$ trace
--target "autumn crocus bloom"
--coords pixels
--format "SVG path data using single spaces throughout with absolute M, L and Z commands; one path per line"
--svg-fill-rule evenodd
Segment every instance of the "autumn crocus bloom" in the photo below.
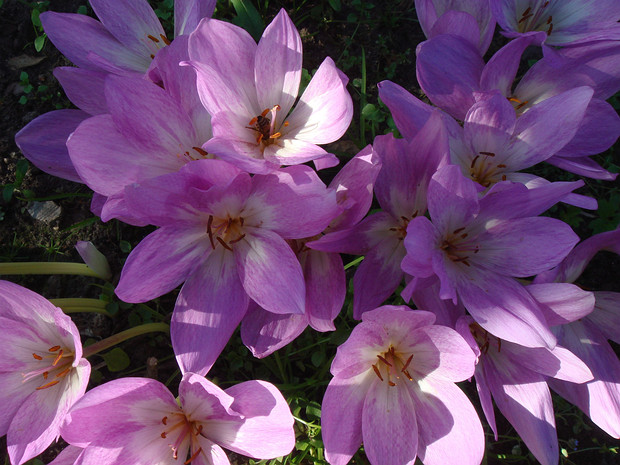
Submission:
M 547 35 L 546 44 L 558 46 L 571 45 L 602 39 L 616 40 L 620 38 L 620 27 L 617 23 L 620 19 L 620 4 L 615 0 L 490 0 L 490 7 L 497 22 L 503 30 L 503 34 L 508 37 L 516 37 L 529 31 L 544 31 Z
M 405 306 L 384 306 L 363 314 L 361 323 L 354 328 L 348 340 L 339 347 L 330 370 L 334 377 L 328 386 L 322 405 L 322 435 L 325 446 L 326 458 L 331 465 L 345 465 L 363 442 L 366 454 L 372 464 L 393 465 L 412 465 L 418 456 L 425 465 L 442 465 L 449 464 L 478 465 L 482 459 L 484 448 L 483 431 L 475 410 L 466 396 L 454 383 L 469 378 L 474 372 L 475 356 L 464 340 L 451 328 L 434 325 L 435 315 L 425 311 L 413 311 Z
M 36 293 L 10 282 L 0 280 L 0 328 L 3 344 L 5 348 L 0 366 L 0 372 L 2 412 L 0 416 L 0 436 L 7 435 L 8 452 L 12 464 L 19 465 L 40 454 L 59 436 L 60 426 L 68 410 L 85 392 L 90 372 L 90 365 L 82 356 L 82 348 L 78 331 L 71 319 L 58 308 Z
M 382 164 L 375 186 L 375 194 L 383 211 L 371 215 L 352 228 L 328 234 L 309 245 L 313 249 L 325 251 L 364 255 L 364 259 L 358 267 L 354 277 L 353 316 L 358 320 L 364 311 L 371 310 L 382 304 L 396 289 L 403 279 L 404 274 L 400 265 L 406 253 L 403 241 L 406 235 L 407 227 L 412 218 L 425 214 L 427 209 L 426 194 L 429 181 L 437 169 L 447 163 L 449 154 L 448 136 L 439 111 L 433 114 L 415 137 L 410 141 L 395 139 L 392 135 L 378 136 L 374 142 L 374 148 Z
M 416 217 L 409 222 L 404 242 L 407 252 L 402 264 L 403 271 L 415 277 L 426 278 L 437 276 L 440 282 L 439 298 L 462 303 L 476 321 L 485 329 L 498 337 L 530 347 L 546 346 L 552 348 L 556 342 L 537 303 L 514 278 L 532 276 L 556 265 L 567 255 L 578 240 L 571 228 L 561 221 L 545 217 L 536 217 L 581 183 L 555 183 L 532 190 L 518 183 L 501 182 L 495 185 L 480 199 L 478 189 L 472 180 L 463 177 L 458 166 L 448 165 L 437 171 L 429 183 L 428 194 L 428 208 L 431 220 L 425 217 Z
M 349 126 L 353 112 L 352 101 L 346 89 L 347 78 L 336 68 L 332 58 L 326 58 L 318 69 L 294 108 L 299 89 L 302 69 L 302 47 L 300 35 L 285 11 L 281 10 L 271 24 L 266 28 L 258 45 L 246 31 L 229 23 L 215 20 L 204 20 L 190 36 L 189 47 L 190 65 L 196 69 L 198 90 L 202 103 L 212 116 L 214 138 L 203 149 L 249 172 L 266 173 L 284 165 L 293 165 L 315 160 L 319 167 L 337 165 L 337 159 L 317 145 L 333 142 L 341 137 Z
M 485 414 L 497 441 L 498 433 L 491 398 L 541 464 L 546 465 L 558 464 L 559 454 L 554 411 L 550 392 L 546 381 L 550 378 L 560 379 L 571 383 L 583 383 L 592 379 L 592 374 L 586 365 L 570 351 L 558 344 L 552 350 L 544 347 L 530 348 L 499 339 L 483 329 L 470 317 L 466 316 L 457 321 L 457 329 L 478 356 L 475 375 L 477 388 Z M 569 296 L 587 312 L 591 310 L 594 300 L 591 293 L 585 292 L 575 286 L 560 284 L 555 292 L 547 286 L 548 293 L 563 298 L 565 302 L 569 302 Z
M 268 311 L 279 314 L 303 314 L 305 309 L 305 286 L 301 265 L 286 241 L 318 235 L 339 212 L 335 192 L 329 191 L 310 167 L 304 166 L 287 167 L 267 175 L 250 176 L 224 161 L 205 159 L 187 164 L 176 173 L 146 180 L 139 185 L 126 189 L 125 196 L 130 207 L 146 223 L 162 226 L 143 240 L 128 257 L 116 290 L 117 295 L 127 302 L 147 301 L 170 291 L 185 281 L 176 303 L 171 328 L 173 347 L 183 371 L 206 373 L 245 314 L 251 299 Z
M 124 378 L 112 381 L 91 390 L 71 411 L 62 429 L 62 438 L 73 445 L 84 448 L 78 462 L 83 465 L 119 465 L 123 464 L 144 465 L 165 465 L 190 464 L 195 465 L 230 464 L 221 446 L 240 454 L 261 459 L 268 459 L 288 454 L 294 446 L 293 418 L 286 402 L 276 387 L 264 381 L 247 381 L 223 390 L 204 378 L 192 373 L 186 373 L 180 383 L 178 402 L 165 385 L 155 380 L 143 378 Z
M 583 318 L 550 322 L 559 342 L 571 350 L 587 363 L 594 376 L 593 380 L 587 383 L 577 385 L 559 380 L 550 380 L 551 388 L 584 411 L 598 426 L 615 438 L 620 438 L 620 362 L 608 339 L 620 344 L 620 293 L 594 290 L 593 294 L 595 299 L 594 310 Z M 595 235 L 578 244 L 562 263 L 555 268 L 536 277 L 535 283 L 564 282 L 573 282 L 577 280 L 595 255 L 603 250 L 620 254 L 620 229 Z

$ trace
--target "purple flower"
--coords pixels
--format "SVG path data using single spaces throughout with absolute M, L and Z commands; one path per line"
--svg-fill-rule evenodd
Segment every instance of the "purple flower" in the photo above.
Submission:
M 466 396 L 454 383 L 469 378 L 474 372 L 475 356 L 464 340 L 452 329 L 434 324 L 434 315 L 425 311 L 414 311 L 404 306 L 384 306 L 363 314 L 361 323 L 354 328 L 348 340 L 339 347 L 330 370 L 334 377 L 328 386 L 322 405 L 322 435 L 325 446 L 326 459 L 333 465 L 344 465 L 349 461 L 363 442 L 365 451 L 371 463 L 391 465 L 412 465 L 418 456 L 425 465 L 442 465 L 455 463 L 478 465 L 482 459 L 484 448 L 484 437 L 481 424 L 473 407 Z
M 206 159 L 186 164 L 179 172 L 154 178 L 126 190 L 125 197 L 130 207 L 143 222 L 162 226 L 143 240 L 131 253 L 124 267 L 116 293 L 122 299 L 129 302 L 147 301 L 170 291 L 185 281 L 176 303 L 171 329 L 173 347 L 183 371 L 206 373 L 245 314 L 250 298 L 269 312 L 304 314 L 306 293 L 301 265 L 286 241 L 318 235 L 340 211 L 336 203 L 336 193 L 328 190 L 312 169 L 306 166 L 296 166 L 253 177 L 222 161 Z
M 196 69 L 198 89 L 202 102 L 212 117 L 214 139 L 204 146 L 205 150 L 250 172 L 264 174 L 283 165 L 292 165 L 320 159 L 318 167 L 334 166 L 338 160 L 316 145 L 333 142 L 343 135 L 350 123 L 353 110 L 351 98 L 346 90 L 347 79 L 335 66 L 332 58 L 325 58 L 292 111 L 298 94 L 302 67 L 302 48 L 300 36 L 284 9 L 265 30 L 258 46 L 246 31 L 229 23 L 213 20 L 204 20 L 190 37 L 189 46 L 190 64 Z
M 395 290 L 401 282 L 404 275 L 400 265 L 406 253 L 403 241 L 410 221 L 417 216 L 424 215 L 427 209 L 426 194 L 429 181 L 437 169 L 446 164 L 448 157 L 448 137 L 439 112 L 435 112 L 411 141 L 394 139 L 391 135 L 377 137 L 374 142 L 374 148 L 382 164 L 375 187 L 375 194 L 383 211 L 371 215 L 354 227 L 327 235 L 309 245 L 312 249 L 334 252 L 364 254 L 364 258 L 354 275 L 354 318 L 359 319 L 364 311 L 370 310 L 382 304 Z
M 589 366 L 595 378 L 587 383 L 577 385 L 559 380 L 551 380 L 550 385 L 554 390 L 584 411 L 597 425 L 615 438 L 620 438 L 620 361 L 607 339 L 620 343 L 620 292 L 593 291 L 595 302 L 593 312 L 578 318 L 550 321 L 559 342 L 580 357 Z M 575 282 L 594 256 L 601 250 L 607 250 L 620 255 L 620 228 L 616 230 L 595 235 L 577 245 L 573 251 L 555 268 L 536 277 L 535 283 L 562 282 Z
M 139 77 L 145 74 L 157 52 L 170 43 L 155 13 L 146 0 L 133 0 L 129 2 L 122 2 L 106 0 L 90 0 L 91 5 L 100 22 L 86 15 L 66 13 L 48 12 L 41 13 L 41 21 L 47 35 L 54 44 L 69 60 L 82 69 L 122 75 L 132 75 Z M 215 6 L 215 0 L 175 0 L 175 26 L 174 37 L 192 32 L 202 18 L 211 16 Z
M 6 348 L 0 366 L 0 400 L 2 407 L 0 418 L 0 436 L 7 435 L 8 452 L 12 464 L 19 465 L 40 454 L 59 436 L 60 427 L 69 409 L 85 392 L 90 372 L 90 364 L 82 356 L 82 348 L 78 331 L 70 318 L 40 295 L 7 281 L 0 281 L 0 323 L 3 343 Z
M 557 344 L 553 350 L 544 347 L 530 348 L 499 339 L 483 329 L 469 317 L 462 317 L 457 323 L 457 330 L 468 342 L 478 357 L 475 374 L 476 383 L 484 412 L 497 440 L 498 435 L 491 398 L 511 424 L 536 458 L 544 465 L 558 464 L 559 454 L 555 420 L 551 396 L 546 380 L 550 378 L 560 379 L 574 383 L 583 383 L 592 379 L 592 374 L 586 365 L 570 351 Z M 560 292 L 566 292 L 591 308 L 593 301 L 592 295 L 573 286 L 570 291 L 563 287 Z M 583 298 L 580 294 L 588 294 L 590 298 Z
M 84 448 L 78 463 L 85 465 L 116 464 L 148 465 L 157 464 L 230 465 L 222 446 L 239 454 L 262 459 L 268 459 L 288 454 L 294 446 L 293 418 L 286 402 L 276 387 L 264 381 L 248 381 L 223 390 L 199 375 L 186 373 L 180 383 L 178 402 L 165 385 L 155 380 L 143 378 L 124 378 L 112 381 L 91 390 L 72 409 L 62 429 L 62 437 L 72 445 Z M 78 454 L 78 450 L 74 449 L 68 453 Z
M 563 46 L 604 39 L 616 40 L 620 38 L 620 27 L 617 23 L 620 19 L 620 4 L 614 0 L 490 0 L 490 7 L 499 25 L 504 30 L 503 34 L 508 37 L 517 37 L 529 31 L 543 31 L 547 34 L 546 43 L 550 45 Z
M 126 206 L 124 190 L 126 186 L 165 174 L 175 172 L 185 164 L 198 159 L 214 158 L 201 148 L 211 136 L 210 117 L 200 103 L 195 87 L 195 78 L 193 70 L 178 66 L 179 61 L 187 58 L 187 37 L 180 37 L 159 53 L 153 62 L 154 67 L 148 75 L 156 82 L 134 77 L 108 76 L 105 81 L 105 91 L 108 113 L 94 116 L 81 123 L 67 141 L 68 151 L 74 166 L 83 182 L 96 192 L 107 198 L 100 215 L 104 221 L 116 217 L 133 224 L 141 224 Z
M 551 268 L 560 262 L 570 251 L 579 239 L 567 224 L 551 218 L 532 216 L 540 214 L 581 183 L 554 183 L 531 191 L 521 184 L 502 182 L 494 185 L 485 196 L 479 199 L 478 188 L 471 180 L 463 177 L 458 166 L 449 165 L 442 168 L 431 179 L 428 190 L 428 208 L 431 220 L 419 216 L 410 220 L 404 242 L 408 253 L 402 263 L 402 270 L 415 277 L 422 278 L 437 276 L 440 282 L 439 298 L 462 303 L 477 322 L 485 329 L 500 338 L 531 347 L 545 346 L 553 347 L 556 342 L 537 303 L 513 277 L 528 277 Z

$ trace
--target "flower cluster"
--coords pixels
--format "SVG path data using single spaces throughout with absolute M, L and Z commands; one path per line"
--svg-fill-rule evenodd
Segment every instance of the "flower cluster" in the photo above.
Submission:
M 480 464 L 484 455 L 484 429 L 473 406 L 458 384 L 474 377 L 485 418 L 498 438 L 493 401 L 542 465 L 557 465 L 559 455 L 550 387 L 578 407 L 611 436 L 620 437 L 620 363 L 607 340 L 619 341 L 620 299 L 616 293 L 587 292 L 573 283 L 593 255 L 602 248 L 620 254 L 620 229 L 582 241 L 564 221 L 540 215 L 559 202 L 596 210 L 597 200 L 574 192 L 584 182 L 553 182 L 523 171 L 543 161 L 583 176 L 611 181 L 616 177 L 590 158 L 612 146 L 620 134 L 620 119 L 606 99 L 620 89 L 620 12 L 616 1 L 415 0 L 426 40 L 417 47 L 416 74 L 430 106 L 390 80 L 377 85 L 402 137 L 381 135 L 346 163 L 327 185 L 318 172 L 336 166 L 340 160 L 321 146 L 342 138 L 354 114 L 345 76 L 327 56 L 300 95 L 303 42 L 284 8 L 268 25 L 258 43 L 241 27 L 212 18 L 215 1 L 176 1 L 175 34 L 168 37 L 146 1 L 89 0 L 100 21 L 85 16 L 47 12 L 40 17 L 49 39 L 78 67 L 58 68 L 55 73 L 77 110 L 60 110 L 38 117 L 19 132 L 15 140 L 28 159 L 46 172 L 85 184 L 95 192 L 91 209 L 103 219 L 156 227 L 128 256 L 114 293 L 125 302 L 147 302 L 181 287 L 171 316 L 171 344 L 182 375 L 178 399 L 158 380 L 122 377 L 85 392 L 90 368 L 82 353 L 78 332 L 70 319 L 43 298 L 14 284 L 0 282 L 2 332 L 13 349 L 0 365 L 5 413 L 0 417 L 12 464 L 19 465 L 40 453 L 60 434 L 69 445 L 55 464 L 228 464 L 223 448 L 263 460 L 287 454 L 294 448 L 293 416 L 279 389 L 265 381 L 247 381 L 223 390 L 205 378 L 239 324 L 243 342 L 256 357 L 266 357 L 299 336 L 308 326 L 322 332 L 334 330 L 348 288 L 341 254 L 364 256 L 353 277 L 353 319 L 361 320 L 335 354 L 322 408 L 322 436 L 328 463 L 346 465 L 361 446 L 372 464 Z M 517 80 L 522 53 L 532 45 L 544 56 Z M 483 61 L 497 23 L 511 41 Z M 384 305 L 400 287 L 402 299 L 416 307 Z M 367 216 L 375 195 L 378 208 Z

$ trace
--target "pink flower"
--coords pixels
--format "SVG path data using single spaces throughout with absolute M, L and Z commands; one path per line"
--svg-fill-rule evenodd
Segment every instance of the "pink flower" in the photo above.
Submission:
M 8 452 L 12 465 L 19 465 L 40 454 L 59 436 L 60 426 L 69 408 L 84 394 L 90 373 L 90 364 L 82 356 L 82 348 L 78 331 L 71 319 L 58 308 L 36 293 L 10 282 L 0 280 L 0 334 L 5 348 L 0 366 L 0 401 L 2 408 L 0 415 L 0 435 L 7 435 Z
M 72 409 L 62 429 L 62 437 L 72 445 L 83 448 L 79 463 L 83 465 L 150 465 L 157 464 L 228 465 L 229 461 L 220 445 L 237 453 L 261 459 L 268 459 L 288 454 L 294 446 L 293 418 L 285 400 L 275 386 L 263 381 L 248 381 L 223 390 L 199 375 L 187 372 L 180 383 L 178 402 L 165 385 L 155 380 L 143 378 L 123 378 L 109 382 L 90 391 Z M 77 455 L 79 451 L 74 449 L 69 452 Z
M 482 459 L 484 448 L 484 437 L 481 424 L 473 407 L 466 396 L 454 383 L 468 378 L 474 374 L 475 356 L 463 338 L 451 328 L 434 325 L 435 315 L 425 311 L 411 311 L 407 306 L 383 306 L 363 314 L 361 323 L 355 327 L 348 340 L 339 347 L 330 370 L 334 376 L 327 389 L 322 406 L 322 433 L 327 460 L 333 465 L 344 465 L 349 461 L 363 442 L 366 454 L 372 464 L 395 465 L 412 465 L 418 456 L 425 465 L 443 465 L 447 464 L 478 465 Z
M 336 68 L 332 58 L 325 58 L 292 111 L 298 94 L 302 68 L 302 48 L 300 35 L 285 11 L 281 10 L 274 20 L 266 29 L 258 45 L 245 30 L 225 22 L 214 20 L 204 20 L 190 37 L 189 44 L 190 65 L 196 69 L 198 90 L 202 103 L 213 117 L 213 139 L 203 146 L 205 150 L 250 172 L 264 174 L 281 166 L 299 164 L 312 160 L 322 159 L 318 166 L 325 167 L 337 164 L 335 157 L 316 145 L 333 142 L 342 136 L 350 124 L 353 112 L 352 101 L 346 89 L 347 78 Z

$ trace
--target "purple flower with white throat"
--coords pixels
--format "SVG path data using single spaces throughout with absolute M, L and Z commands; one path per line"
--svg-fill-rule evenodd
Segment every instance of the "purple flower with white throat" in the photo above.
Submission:
M 352 101 L 346 89 L 347 77 L 336 68 L 332 58 L 325 58 L 292 111 L 299 90 L 302 68 L 302 47 L 300 35 L 285 11 L 281 10 L 271 24 L 266 28 L 258 46 L 246 31 L 229 23 L 215 20 L 204 20 L 190 37 L 189 44 L 190 65 L 196 69 L 198 91 L 203 104 L 212 116 L 214 138 L 204 146 L 205 150 L 250 172 L 264 174 L 283 165 L 294 165 L 314 160 L 318 167 L 334 166 L 338 160 L 317 145 L 333 142 L 342 136 L 350 124 L 353 112 Z
M 474 408 L 466 396 L 454 383 L 468 379 L 474 372 L 475 356 L 463 338 L 451 328 L 434 325 L 434 314 L 424 311 L 413 311 L 405 306 L 384 306 L 362 314 L 362 321 L 353 330 L 348 340 L 339 347 L 330 370 L 334 377 L 328 385 L 322 405 L 322 433 L 327 461 L 333 465 L 346 465 L 363 442 L 366 454 L 372 464 L 397 465 L 413 465 L 417 456 L 426 465 L 443 465 L 447 464 L 478 465 L 482 459 L 484 448 L 484 437 L 481 425 Z
M 59 436 L 60 427 L 69 409 L 85 392 L 90 372 L 90 364 L 82 356 L 82 348 L 78 331 L 69 317 L 43 297 L 29 290 L 10 282 L 0 280 L 0 324 L 4 346 L 11 350 L 5 350 L 0 366 L 0 380 L 2 387 L 0 398 L 2 409 L 0 416 L 0 436 L 7 435 L 8 452 L 12 464 L 19 465 L 40 454 Z
M 496 184 L 480 199 L 479 189 L 473 181 L 462 176 L 459 166 L 448 165 L 437 171 L 429 183 L 427 199 L 430 219 L 419 216 L 410 220 L 404 241 L 407 253 L 402 263 L 402 270 L 415 277 L 428 278 L 436 275 L 440 282 L 439 298 L 462 303 L 477 322 L 486 330 L 500 338 L 531 347 L 553 347 L 556 341 L 537 303 L 514 277 L 528 277 L 555 267 L 570 251 L 579 239 L 567 224 L 551 218 L 534 216 L 543 212 L 582 183 L 553 183 L 531 191 L 519 183 L 501 182 Z
M 275 386 L 263 381 L 247 381 L 223 390 L 199 375 L 187 372 L 180 381 L 178 401 L 165 385 L 155 380 L 143 378 L 123 378 L 109 382 L 91 390 L 72 409 L 62 429 L 62 437 L 72 445 L 84 448 L 79 459 L 81 465 L 119 464 L 146 465 L 175 465 L 181 463 L 196 465 L 229 465 L 229 461 L 222 447 L 240 454 L 260 459 L 269 459 L 288 454 L 294 446 L 293 418 L 285 400 Z M 73 449 L 74 455 L 80 451 Z
M 132 251 L 124 267 L 116 293 L 125 302 L 141 302 L 150 300 L 172 290 L 185 281 L 178 298 L 172 318 L 171 333 L 173 347 L 182 370 L 205 374 L 212 365 L 246 312 L 251 298 L 267 311 L 279 314 L 304 314 L 306 292 L 301 265 L 286 240 L 300 239 L 320 234 L 340 211 L 336 203 L 336 192 L 328 190 L 309 166 L 295 166 L 252 177 L 224 161 L 204 159 L 187 164 L 176 173 L 146 180 L 139 185 L 126 189 L 125 198 L 133 212 L 143 221 L 161 227 L 148 236 Z

